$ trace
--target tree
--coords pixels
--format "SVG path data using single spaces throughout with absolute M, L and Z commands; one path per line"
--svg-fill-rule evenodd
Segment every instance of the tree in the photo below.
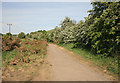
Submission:
M 103 55 L 104 56 L 114 56 L 113 54 L 119 53 L 120 41 L 120 7 L 120 2 L 92 2 L 91 4 L 93 5 L 93 9 L 88 11 L 90 13 L 88 17 L 85 17 L 85 21 L 81 21 L 77 24 L 68 17 L 64 17 L 66 18 L 61 22 L 60 26 L 61 24 L 60 28 L 56 29 L 53 30 L 55 31 L 51 33 L 50 39 L 54 40 L 53 41 L 57 39 L 59 42 L 60 43 L 76 43 L 76 46 L 81 46 L 82 48 L 87 47 L 91 48 L 91 49 L 94 53 Z
M 93 50 L 97 53 L 102 54 L 105 56 L 110 56 L 115 53 L 118 49 L 118 48 L 120 45 L 120 36 L 119 38 L 120 33 L 119 26 L 120 26 L 119 22 L 120 18 L 119 19 L 120 15 L 120 2 L 93 2 L 92 5 L 93 3 L 93 8 L 89 16 L 88 23 L 89 28 L 89 32 L 87 36 L 89 38 L 90 42 L 91 45 Z
M 12 36 L 12 34 L 10 33 L 6 33 L 7 36 Z
M 25 38 L 25 33 L 22 32 L 18 34 L 18 38 L 23 38 L 21 39 Z
M 7 34 L 3 35 L 3 38 L 7 39 L 8 38 L 12 40 L 12 34 L 10 33 L 5 33 Z
M 29 36 L 31 34 L 28 33 L 25 35 Z

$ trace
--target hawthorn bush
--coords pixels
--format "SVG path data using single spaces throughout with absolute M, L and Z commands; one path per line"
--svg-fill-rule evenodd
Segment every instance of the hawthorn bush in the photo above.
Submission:
M 85 17 L 85 21 L 81 21 L 78 23 L 77 23 L 69 18 L 70 17 L 65 17 L 65 19 L 61 22 L 60 27 L 56 27 L 52 32 L 48 34 L 48 40 L 52 41 L 57 41 L 57 43 L 65 43 L 63 44 L 69 43 L 73 43 L 76 45 L 73 47 L 80 47 L 84 48 L 87 47 L 91 48 L 91 49 L 94 53 L 99 54 L 102 56 L 110 56 L 114 57 L 116 55 L 120 54 L 120 19 L 120 2 L 92 2 L 93 9 L 92 10 L 88 10 L 89 14 L 88 17 Z

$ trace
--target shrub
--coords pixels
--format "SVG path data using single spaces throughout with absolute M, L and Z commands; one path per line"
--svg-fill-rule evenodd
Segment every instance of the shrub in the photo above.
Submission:
M 9 38 L 3 38 L 2 41 L 2 50 L 5 51 L 9 51 L 15 49 L 15 48 L 20 46 L 20 39 L 17 38 L 13 40 L 11 37 L 7 37 Z
M 21 39 L 25 38 L 25 34 L 22 32 L 18 34 L 18 38 L 23 38 Z
M 71 43 L 75 43 L 75 46 L 73 47 L 89 48 L 87 47 L 91 48 L 91 52 L 92 51 L 96 54 L 101 54 L 103 56 L 111 56 L 113 57 L 119 54 L 120 40 L 120 28 L 119 30 L 120 22 L 120 7 L 120 2 L 116 3 L 110 2 L 111 3 L 106 2 L 100 3 L 102 2 L 92 2 L 91 4 L 93 5 L 93 9 L 88 11 L 90 13 L 88 17 L 85 17 L 85 21 L 81 21 L 78 23 L 77 24 L 69 18 L 67 17 L 64 19 L 60 25 L 61 25 L 59 28 L 55 28 L 49 35 L 48 33 L 47 40 L 52 41 L 58 40 L 58 43 L 65 43 L 63 44 Z
M 3 38 L 9 38 L 7 37 L 12 38 L 12 34 L 10 33 L 5 33 L 7 34 L 3 35 Z

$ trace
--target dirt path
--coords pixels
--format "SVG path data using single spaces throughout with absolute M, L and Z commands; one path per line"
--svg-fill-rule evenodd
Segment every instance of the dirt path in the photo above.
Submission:
M 63 49 L 59 47 L 58 46 L 53 44 L 49 44 L 48 48 L 48 52 L 47 57 L 44 64 L 43 64 L 41 68 L 38 72 L 36 76 L 33 76 L 35 77 L 31 80 L 44 81 L 108 81 L 108 79 L 101 73 L 97 71 L 96 71 L 87 65 L 84 64 L 82 60 L 81 61 L 77 60 L 74 56 L 70 56 L 73 55 L 67 52 Z

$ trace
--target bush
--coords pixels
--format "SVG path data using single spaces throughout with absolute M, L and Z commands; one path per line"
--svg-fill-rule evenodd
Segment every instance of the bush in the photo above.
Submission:
M 88 11 L 90 13 L 88 17 L 85 17 L 85 21 L 80 21 L 80 22 L 76 24 L 74 21 L 67 17 L 63 20 L 60 27 L 56 28 L 47 36 L 47 40 L 52 41 L 58 40 L 58 43 L 62 44 L 63 42 L 64 44 L 71 43 L 75 43 L 75 46 L 73 47 L 79 47 L 84 48 L 88 47 L 91 48 L 91 52 L 92 51 L 96 54 L 101 54 L 103 56 L 108 56 L 116 57 L 114 56 L 119 55 L 120 49 L 119 50 L 120 44 L 120 28 L 119 30 L 120 22 L 120 7 L 120 3 L 112 3 L 105 2 L 103 3 L 95 2 L 90 3 L 93 5 L 93 9 Z
M 14 49 L 15 48 L 17 47 L 15 46 L 19 47 L 20 45 L 20 39 L 18 38 L 13 38 L 12 34 L 10 33 L 6 33 L 6 34 L 2 36 L 2 50 L 5 51 L 9 51 Z
M 20 46 L 20 39 L 17 38 L 13 40 L 11 37 L 7 37 L 9 38 L 3 38 L 2 41 L 2 50 L 5 51 L 9 51 L 15 49 L 15 48 Z
M 5 33 L 7 34 L 3 35 L 3 38 L 9 38 L 7 37 L 12 38 L 12 34 L 10 33 Z
M 21 39 L 25 38 L 25 34 L 22 32 L 18 34 L 18 38 L 23 38 Z
M 7 36 L 12 36 L 12 34 L 10 33 L 6 33 Z
M 29 36 L 31 34 L 27 33 L 26 36 Z

